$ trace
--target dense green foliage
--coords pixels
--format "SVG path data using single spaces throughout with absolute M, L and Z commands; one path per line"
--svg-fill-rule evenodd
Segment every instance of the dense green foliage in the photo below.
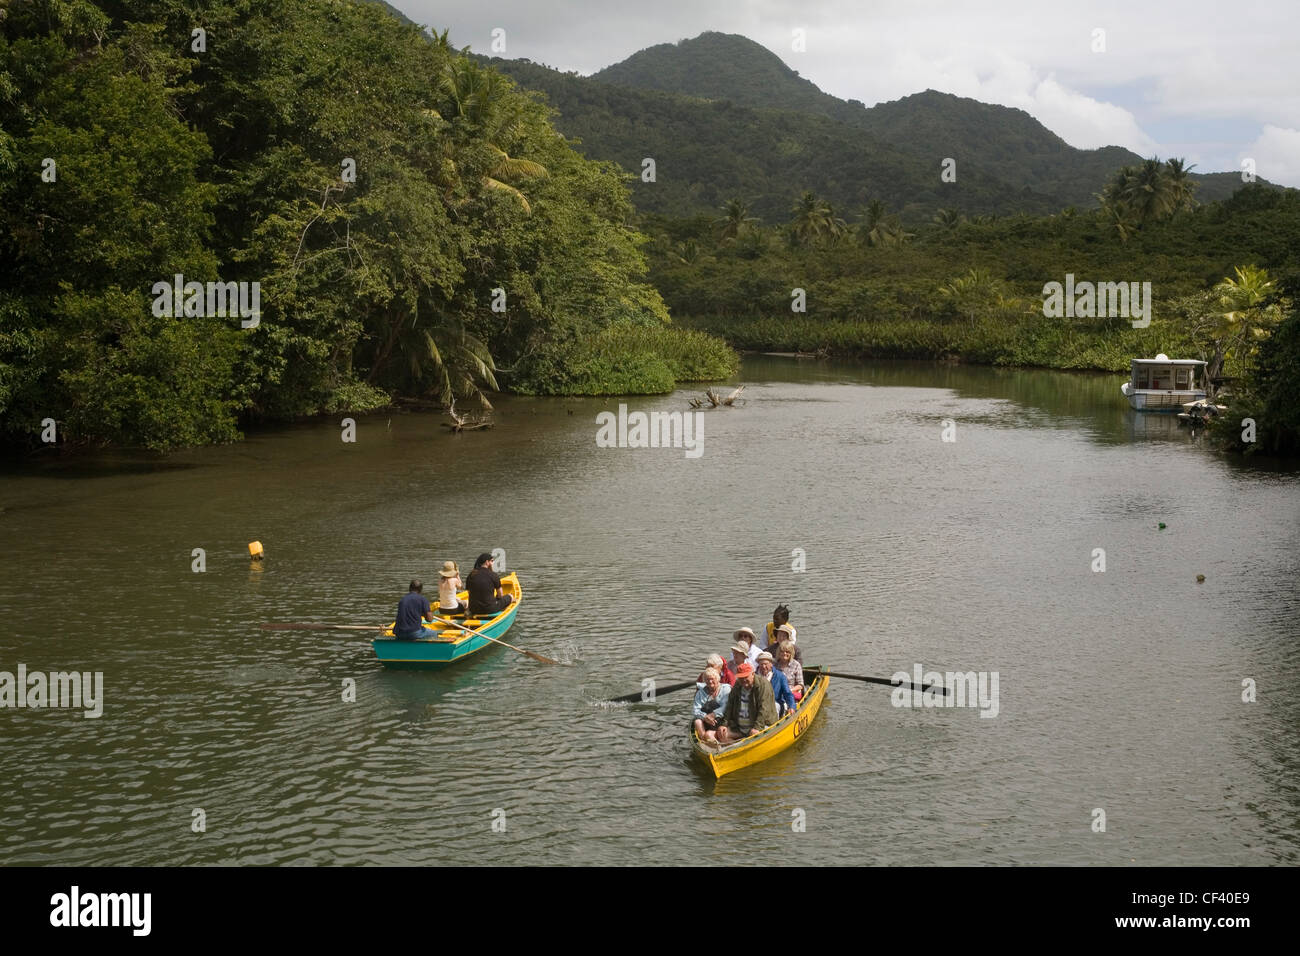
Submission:
M 1214 380 L 1228 380 L 1236 396 L 1228 421 L 1254 416 L 1259 425 L 1258 443 L 1245 443 L 1224 425 L 1220 431 L 1239 447 L 1281 454 L 1300 454 L 1300 385 L 1300 321 L 1295 313 L 1278 323 L 1300 291 L 1300 193 L 1251 185 L 1227 200 L 1193 208 L 1187 202 L 1151 215 L 1122 237 L 1106 211 L 975 221 L 943 214 L 916 233 L 892 233 L 880 207 L 846 230 L 825 202 L 805 194 L 784 227 L 762 227 L 749 218 L 744 200 L 732 199 L 714 216 L 678 220 L 647 216 L 644 226 L 652 235 L 651 277 L 685 324 L 719 334 L 738 349 L 875 358 L 952 359 L 987 364 L 1127 371 L 1130 358 L 1157 354 L 1204 359 Z M 1134 329 L 1130 316 L 1052 318 L 1044 315 L 1044 285 L 1064 281 L 1067 271 L 1079 282 L 1150 282 L 1151 325 Z
M 1159 352 L 1203 357 L 1227 377 L 1254 375 L 1241 397 L 1279 423 L 1294 330 L 1267 337 L 1286 305 L 1274 289 L 1300 283 L 1300 194 L 1255 184 L 1217 202 L 1225 183 L 1121 151 L 1074 151 L 1023 113 L 930 93 L 869 109 L 826 96 L 764 50 L 734 49 L 724 63 L 705 55 L 709 44 L 757 46 L 718 34 L 641 54 L 607 74 L 650 91 L 562 74 L 520 60 L 491 62 L 550 97 L 561 115 L 497 70 L 371 4 L 306 0 L 215 0 L 196 11 L 183 0 L 27 0 L 8 5 L 0 27 L 0 442 L 33 441 L 53 418 L 63 441 L 170 447 L 234 439 L 241 422 L 379 407 L 396 394 L 466 399 L 499 388 L 534 394 L 642 394 L 734 374 L 737 357 L 710 329 L 742 348 L 1123 370 L 1131 357 Z M 1042 288 L 1069 273 L 1082 282 L 1151 282 L 1155 321 L 1139 330 L 1122 318 L 1046 319 Z M 185 281 L 259 283 L 261 320 L 248 329 L 233 315 L 157 313 L 154 284 Z M 957 183 L 940 182 L 939 159 L 962 141 Z M 1085 188 L 1103 204 L 1083 213 L 1061 201 Z M 645 156 L 656 160 L 654 182 L 638 177 Z M 752 105 L 698 99 L 715 90 Z M 669 308 L 693 329 L 667 327 Z M 576 149 L 556 129 L 587 139 Z
M 1258 350 L 1244 378 L 1236 388 L 1228 404 L 1228 411 L 1215 422 L 1215 431 L 1230 448 L 1249 454 L 1300 455 L 1300 280 L 1293 278 L 1288 282 L 1278 283 L 1279 288 L 1261 302 L 1260 310 L 1268 310 L 1271 305 L 1290 310 L 1259 342 Z M 1254 435 L 1251 441 L 1249 428 L 1242 424 L 1246 418 L 1254 421 Z
M 738 355 L 718 337 L 697 330 L 674 328 L 661 325 L 631 325 L 619 323 L 581 340 L 564 370 L 531 390 L 538 394 L 577 394 L 588 395 L 661 393 L 672 390 L 675 383 L 710 381 L 729 377 L 738 370 Z
M 197 7 L 185 2 L 34 0 L 9 4 L 0 29 L 0 410 L 5 441 L 32 440 L 52 417 L 64 442 L 113 442 L 159 448 L 231 439 L 241 421 L 376 407 L 393 393 L 468 396 L 496 386 L 538 392 L 576 374 L 593 390 L 587 342 L 611 326 L 665 323 L 668 316 L 656 291 L 644 281 L 645 262 L 622 170 L 582 158 L 550 125 L 547 109 L 507 79 L 375 5 L 309 0 L 220 0 Z M 154 283 L 184 281 L 260 283 L 260 324 L 242 329 L 241 316 L 154 315 Z
M 851 224 L 847 236 L 800 243 L 787 241 L 798 215 L 785 227 L 744 226 L 737 238 L 724 238 L 728 209 L 720 208 L 717 215 L 680 219 L 644 216 L 640 227 L 651 236 L 651 278 L 676 316 L 741 318 L 791 315 L 792 289 L 805 289 L 807 319 L 860 321 L 956 319 L 966 315 L 961 304 L 940 289 L 973 269 L 993 278 L 1012 313 L 1042 312 L 1043 286 L 1073 273 L 1077 280 L 1151 282 L 1157 321 L 1171 316 L 1170 302 L 1210 288 L 1243 263 L 1254 263 L 1281 279 L 1300 272 L 1300 192 L 1265 189 L 1257 184 L 1244 188 L 1229 201 L 1210 204 L 1143 227 L 1127 242 L 1120 242 L 1100 211 L 1079 215 L 1069 210 L 1046 218 L 1015 217 L 920 226 L 899 242 L 875 242 L 870 217 Z
M 745 37 L 709 32 L 690 40 L 650 47 L 585 79 L 520 60 L 491 60 L 527 88 L 542 90 L 559 113 L 556 126 L 579 141 L 586 156 L 612 160 L 635 172 L 647 156 L 656 160 L 656 181 L 634 183 L 634 199 L 642 212 L 679 217 L 710 212 L 742 189 L 753 214 L 771 224 L 782 221 L 790 204 L 806 189 L 824 197 L 849 217 L 860 215 L 871 198 L 882 199 L 908 222 L 928 222 L 940 208 L 950 207 L 966 214 L 1047 214 L 1068 206 L 1094 206 L 1096 195 L 1120 167 L 1142 163 L 1139 156 L 1118 146 L 1085 151 L 1070 146 L 1025 112 L 929 90 L 872 107 L 828 95 L 787 67 L 777 55 Z M 1236 173 L 1190 174 L 1202 202 L 1227 198 L 1242 182 Z M 956 181 L 940 181 L 943 159 L 955 159 Z

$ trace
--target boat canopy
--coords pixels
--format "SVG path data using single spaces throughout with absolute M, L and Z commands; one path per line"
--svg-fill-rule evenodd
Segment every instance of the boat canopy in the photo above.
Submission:
M 1204 378 L 1207 363 L 1201 360 L 1187 359 L 1169 359 L 1165 354 L 1159 354 L 1153 359 L 1132 359 L 1129 390 L 1168 392 L 1185 394 L 1189 397 L 1200 397 L 1205 393 L 1197 384 L 1197 380 Z
M 1151 359 L 1135 359 L 1131 360 L 1131 367 L 1135 368 L 1146 365 L 1173 366 L 1203 366 L 1208 363 L 1202 360 L 1186 359 L 1171 359 L 1162 353 Z

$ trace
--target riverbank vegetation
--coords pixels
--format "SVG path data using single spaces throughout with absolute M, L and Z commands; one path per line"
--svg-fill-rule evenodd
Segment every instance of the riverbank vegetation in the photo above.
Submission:
M 1150 162 L 1118 170 L 1091 212 L 1068 208 L 1053 216 L 970 217 L 946 208 L 927 223 L 907 223 L 877 201 L 858 222 L 846 222 L 830 204 L 805 191 L 794 201 L 785 225 L 767 228 L 751 215 L 742 197 L 732 198 L 713 215 L 678 220 L 646 216 L 642 227 L 652 235 L 650 276 L 680 323 L 719 334 L 740 350 L 808 353 L 853 358 L 902 358 L 1126 372 L 1131 358 L 1164 354 L 1205 359 L 1212 379 L 1242 384 L 1253 379 L 1256 356 L 1283 354 L 1260 350 L 1292 300 L 1283 290 L 1300 288 L 1300 193 L 1247 184 L 1228 200 L 1198 206 L 1182 161 Z M 1045 285 L 1066 282 L 1068 274 L 1074 283 L 1126 283 L 1150 298 L 1124 315 L 1106 314 L 1053 317 L 1044 314 Z M 1291 384 L 1272 372 L 1251 391 L 1256 400 L 1284 394 Z M 1268 447 L 1300 449 L 1281 436 Z M 1279 424 L 1280 404 L 1267 417 Z
M 704 360 L 645 356 L 669 313 L 646 276 L 642 237 L 632 229 L 626 175 L 612 164 L 587 161 L 553 130 L 546 107 L 508 79 L 373 4 L 299 0 L 184 4 L 69 0 L 8 5 L 0 26 L 0 439 L 13 445 L 56 434 L 59 444 L 111 443 L 160 449 L 236 439 L 241 423 L 378 407 L 395 395 L 472 399 L 493 388 L 549 393 L 569 382 L 587 392 L 671 388 L 678 377 L 725 375 L 734 360 L 720 343 L 707 345 Z M 159 308 L 156 284 L 238 289 L 241 311 L 212 313 L 212 292 Z
M 907 224 L 877 203 L 859 223 L 845 223 L 829 205 L 805 194 L 792 205 L 790 222 L 780 228 L 757 225 L 738 197 L 710 217 L 674 220 L 648 218 L 642 227 L 652 234 L 650 275 L 672 311 L 690 326 L 715 331 L 740 349 L 811 352 L 852 357 L 946 358 L 982 363 L 1123 371 L 1131 358 L 1160 353 L 1211 360 L 1216 374 L 1241 375 L 1244 350 L 1219 348 L 1225 339 L 1218 285 L 1250 268 L 1284 281 L 1300 275 L 1300 193 L 1246 186 L 1230 200 L 1193 207 L 1180 163 L 1168 163 L 1176 193 L 1147 208 L 1127 204 L 1136 170 L 1121 169 L 1103 207 L 1084 213 L 1070 208 L 1050 217 L 967 218 L 949 209 L 927 224 Z M 1068 273 L 1077 282 L 1150 283 L 1150 327 L 1133 328 L 1134 316 L 1045 317 L 1044 285 L 1065 282 Z
M 397 397 L 486 403 L 493 389 L 541 395 L 658 393 L 735 374 L 734 348 L 1120 371 L 1136 356 L 1202 357 L 1260 404 L 1275 400 L 1280 383 L 1255 367 L 1280 355 L 1263 347 L 1300 287 L 1300 193 L 1253 183 L 1222 200 L 1198 205 L 1195 188 L 1223 182 L 1194 176 L 1182 161 L 1152 159 L 1118 168 L 1089 207 L 1030 216 L 1005 182 L 969 205 L 911 157 L 890 155 L 891 182 L 874 199 L 848 160 L 832 178 L 856 184 L 851 212 L 810 188 L 794 149 L 755 210 L 743 194 L 705 199 L 690 187 L 668 206 L 711 209 L 689 217 L 636 213 L 629 199 L 660 187 L 610 162 L 587 159 L 559 133 L 547 104 L 490 66 L 370 3 L 216 0 L 197 12 L 179 3 L 39 1 L 8 6 L 0 26 L 0 443 L 121 444 L 160 449 L 236 439 L 243 423 L 379 408 Z M 1129 314 L 1044 315 L 1044 285 L 1074 281 L 1141 289 Z M 871 114 L 884 124 L 926 117 L 929 135 L 976 114 L 1023 126 L 1028 119 L 937 94 Z M 727 118 L 715 133 L 754 136 L 754 110 L 700 102 L 695 107 Z M 727 135 L 706 153 L 731 159 L 737 191 L 748 181 L 743 150 Z M 213 285 L 238 293 L 239 311 L 212 311 Z M 789 190 L 784 222 L 773 217 L 775 182 Z M 521 77 L 554 73 L 521 61 L 511 68 Z M 580 106 L 589 81 L 566 77 Z M 1074 157 L 1069 162 L 1102 163 L 1110 153 Z M 905 198 L 923 178 L 926 202 Z M 790 96 L 812 94 L 789 75 Z M 981 175 L 964 165 L 963 190 Z M 1053 183 L 1051 162 L 1035 173 Z M 185 283 L 207 285 L 206 301 Z

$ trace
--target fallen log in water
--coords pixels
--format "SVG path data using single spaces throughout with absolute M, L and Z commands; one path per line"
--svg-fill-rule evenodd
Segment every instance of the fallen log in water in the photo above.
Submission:
M 454 433 L 491 428 L 494 424 L 488 411 L 476 416 L 469 416 L 458 414 L 455 409 L 454 398 L 448 409 L 448 414 L 451 418 L 452 422 L 441 422 L 442 426 L 448 428 Z
M 724 398 L 721 394 L 711 387 L 706 390 L 704 399 L 689 399 L 688 404 L 692 409 L 713 408 L 724 406 L 734 407 L 746 386 L 741 385 Z M 739 403 L 744 404 L 743 398 Z

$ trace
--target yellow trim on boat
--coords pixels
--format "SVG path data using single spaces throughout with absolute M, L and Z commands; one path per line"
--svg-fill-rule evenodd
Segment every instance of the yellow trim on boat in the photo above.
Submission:
M 453 627 L 446 627 L 446 621 L 458 619 L 440 616 L 436 605 L 432 605 L 436 619 L 432 622 L 423 622 L 422 627 L 427 636 L 413 639 L 419 642 L 429 642 L 457 644 L 479 635 Z M 505 615 L 517 609 L 522 601 L 522 591 L 515 571 L 501 577 L 501 592 L 510 594 L 515 598 L 511 605 L 489 618 L 479 616 L 457 621 L 476 632 L 490 627 Z M 393 621 L 380 634 L 380 639 L 393 639 Z M 461 591 L 458 595 L 462 602 L 468 602 L 468 591 Z M 451 634 L 458 635 L 452 639 L 446 636 Z
M 695 754 L 706 762 L 717 778 L 765 760 L 789 748 L 808 730 L 819 711 L 825 697 L 829 681 L 827 675 L 819 674 L 808 688 L 808 692 L 799 703 L 795 711 L 787 713 L 775 724 L 757 736 L 721 749 L 706 747 L 691 729 L 690 737 Z

